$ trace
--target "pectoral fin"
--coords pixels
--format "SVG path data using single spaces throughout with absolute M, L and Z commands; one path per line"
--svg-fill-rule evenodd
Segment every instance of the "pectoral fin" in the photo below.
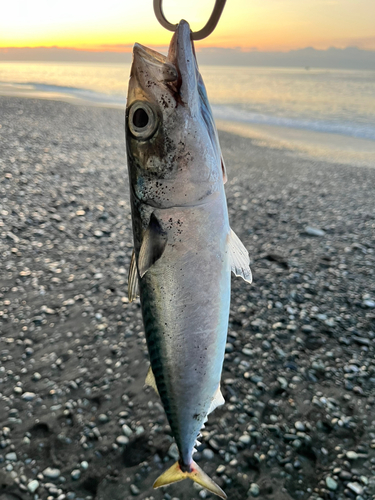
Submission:
M 138 275 L 136 263 L 135 252 L 133 249 L 129 271 L 128 280 L 128 298 L 131 303 L 137 296 L 138 294 Z
M 150 365 L 145 381 L 145 385 L 152 387 L 155 391 L 158 396 L 159 394 L 158 389 L 156 383 L 155 377 L 152 370 L 151 366 Z
M 230 263 L 232 272 L 237 276 L 242 277 L 246 282 L 251 283 L 252 281 L 252 274 L 250 268 L 250 260 L 248 252 L 242 243 L 232 229 L 230 232 L 228 239 L 229 249 Z
M 144 235 L 138 258 L 138 270 L 140 278 L 142 278 L 154 263 L 160 259 L 165 249 L 167 242 L 167 234 L 163 230 L 156 216 L 152 212 L 148 227 Z

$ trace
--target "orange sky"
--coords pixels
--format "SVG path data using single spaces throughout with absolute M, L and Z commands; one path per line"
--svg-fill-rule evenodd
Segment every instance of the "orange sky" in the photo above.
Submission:
M 311 46 L 318 48 L 356 46 L 360 48 L 375 50 L 375 0 L 228 0 L 222 18 L 215 32 L 206 40 L 198 42 L 197 46 L 236 47 L 263 50 L 287 50 Z M 100 50 L 130 50 L 135 41 L 148 45 L 168 45 L 171 34 L 161 27 L 155 19 L 151 0 L 18 0 L 6 1 L 1 5 L 0 30 L 0 47 L 22 47 L 53 46 Z M 172 23 L 184 18 L 190 22 L 193 30 L 201 28 L 210 15 L 214 0 L 164 0 L 163 5 L 166 16 Z

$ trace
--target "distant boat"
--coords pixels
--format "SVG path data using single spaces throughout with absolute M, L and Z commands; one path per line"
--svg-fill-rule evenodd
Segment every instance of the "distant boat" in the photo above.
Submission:
M 309 66 L 305 66 L 305 70 L 308 70 L 306 71 L 310 70 L 310 67 Z

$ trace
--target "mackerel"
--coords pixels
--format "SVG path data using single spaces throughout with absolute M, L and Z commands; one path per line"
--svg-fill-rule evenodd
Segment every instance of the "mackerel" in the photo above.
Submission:
M 146 380 L 159 394 L 179 452 L 179 460 L 156 480 L 154 488 L 189 478 L 222 498 L 226 498 L 225 492 L 193 461 L 196 441 L 209 413 L 225 402 L 220 390 L 220 381 L 226 342 L 230 303 L 230 271 L 251 283 L 248 252 L 230 227 L 224 187 L 226 175 L 217 133 L 203 81 L 198 69 L 189 24 L 182 20 L 172 38 L 167 57 L 139 44 L 135 44 L 129 86 L 126 113 L 126 137 L 134 244 L 134 249 L 129 274 L 129 299 L 133 300 L 139 291 L 146 337 L 151 366 Z

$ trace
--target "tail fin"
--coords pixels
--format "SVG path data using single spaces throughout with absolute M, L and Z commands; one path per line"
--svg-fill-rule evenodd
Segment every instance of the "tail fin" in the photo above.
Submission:
M 188 478 L 199 484 L 205 488 L 209 491 L 225 500 L 227 497 L 225 493 L 203 470 L 193 461 L 191 468 L 191 472 L 186 472 L 182 471 L 180 466 L 178 462 L 173 465 L 156 480 L 153 486 L 155 489 L 164 486 L 166 486 L 175 482 L 178 482 Z

